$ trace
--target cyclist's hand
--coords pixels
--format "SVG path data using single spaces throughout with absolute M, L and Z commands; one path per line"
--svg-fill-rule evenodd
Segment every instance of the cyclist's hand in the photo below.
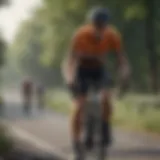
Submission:
M 72 85 L 74 81 L 75 73 L 74 72 L 74 68 L 70 67 L 65 67 L 67 68 L 64 68 L 63 74 L 65 81 L 68 85 Z
M 68 85 L 72 85 L 74 81 L 73 74 L 71 73 L 67 73 L 66 78 L 66 82 Z
M 122 98 L 128 89 L 129 88 L 130 76 L 131 74 L 130 69 L 128 65 L 123 65 L 120 70 L 120 89 L 119 98 Z

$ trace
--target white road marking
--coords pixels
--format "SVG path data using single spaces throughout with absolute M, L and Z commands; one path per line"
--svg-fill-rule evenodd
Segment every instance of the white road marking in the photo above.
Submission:
M 44 151 L 50 154 L 52 154 L 57 157 L 58 157 L 63 160 L 71 160 L 72 155 L 70 155 L 66 154 L 59 149 L 55 146 L 51 145 L 45 141 L 28 132 L 27 131 L 20 128 L 16 126 L 8 124 L 6 121 L 2 120 L 2 123 L 5 123 L 11 130 L 11 134 L 16 137 L 21 139 L 27 142 L 28 142 L 39 149 Z

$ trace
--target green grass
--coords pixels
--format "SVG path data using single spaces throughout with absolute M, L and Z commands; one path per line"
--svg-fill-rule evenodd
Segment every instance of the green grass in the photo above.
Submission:
M 137 98 L 132 99 L 133 97 L 131 98 L 126 98 L 126 99 L 122 101 L 116 102 L 116 106 L 114 114 L 113 122 L 115 125 L 119 125 L 124 126 L 128 128 L 133 128 L 137 130 L 144 130 L 153 132 L 160 133 L 160 104 L 158 100 L 159 99 L 153 99 L 149 97 L 146 97 L 146 99 L 142 98 L 141 100 L 137 100 Z M 138 98 L 140 98 L 139 96 Z
M 49 106 L 49 107 L 54 109 L 54 111 L 61 112 L 61 113 L 68 114 L 70 112 L 71 106 L 71 100 L 69 96 L 69 94 L 68 94 L 62 90 L 56 90 L 53 92 L 54 91 L 50 91 L 47 93 L 46 100 L 47 106 Z
M 117 126 L 121 126 L 137 130 L 142 130 L 160 133 L 160 103 L 159 98 L 158 96 L 146 95 L 132 95 L 128 96 L 124 99 L 120 101 L 115 101 L 114 105 L 115 107 L 114 109 L 113 124 Z M 64 90 L 57 90 L 49 92 L 48 92 L 47 96 L 46 101 L 49 107 L 53 108 L 53 110 L 66 114 L 70 113 L 71 107 L 71 100 L 68 93 L 63 91 Z

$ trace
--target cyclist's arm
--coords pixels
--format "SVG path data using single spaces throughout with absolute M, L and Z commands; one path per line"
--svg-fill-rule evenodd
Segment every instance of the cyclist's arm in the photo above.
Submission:
M 115 51 L 116 52 L 117 64 L 118 66 L 117 67 L 120 74 L 120 76 L 124 81 L 124 79 L 128 79 L 130 75 L 130 69 L 128 60 L 124 50 L 121 37 L 120 32 L 119 34 L 116 30 L 116 32 L 113 32 L 111 36 L 111 39 L 112 47 Z
M 77 60 L 76 56 L 77 48 L 79 44 L 80 38 L 78 34 L 75 34 L 71 41 L 71 43 L 69 47 L 69 49 L 63 61 L 62 66 L 62 71 L 65 78 L 68 77 L 72 76 L 73 73 L 76 66 Z
M 121 36 L 119 32 L 116 31 L 112 33 L 111 36 L 111 41 L 112 49 L 115 51 L 116 55 L 117 62 L 118 66 L 118 68 L 121 68 L 123 66 L 129 66 L 128 60 L 126 55 L 125 52 L 124 47 L 123 49 L 123 44 Z
M 68 68 L 72 68 L 73 67 L 76 60 L 74 52 L 75 51 L 71 48 L 70 48 L 64 58 L 62 65 L 62 70 L 66 70 Z
M 76 60 L 76 56 L 75 51 L 76 53 L 75 48 L 75 44 L 76 46 L 74 39 L 73 39 L 70 45 L 66 55 L 65 56 L 64 60 L 62 64 L 62 65 L 65 70 L 66 67 L 69 68 L 67 67 L 71 68 L 72 68 L 72 67 L 74 64 Z
M 120 33 L 118 31 L 114 31 L 111 35 L 111 41 L 112 49 L 116 52 L 116 56 L 118 64 L 118 66 L 120 66 L 124 64 L 124 63 L 128 63 L 127 60 L 123 46 L 122 41 L 122 39 Z

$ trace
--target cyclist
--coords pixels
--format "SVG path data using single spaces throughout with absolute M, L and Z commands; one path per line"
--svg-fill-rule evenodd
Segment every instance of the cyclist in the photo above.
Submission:
M 64 60 L 63 67 L 63 72 L 64 78 L 66 82 L 71 90 L 73 94 L 73 102 L 75 106 L 75 111 L 72 120 L 72 130 L 73 146 L 75 153 L 75 159 L 79 160 L 83 159 L 81 139 L 83 109 L 86 103 L 87 95 L 90 85 L 98 85 L 100 92 L 102 95 L 101 101 L 103 113 L 102 132 L 102 137 L 101 142 L 104 147 L 110 144 L 111 137 L 110 136 L 110 124 L 112 112 L 111 95 L 109 88 L 109 84 L 108 73 L 105 66 L 106 56 L 109 51 L 114 50 L 118 61 L 118 68 L 121 78 L 127 79 L 129 75 L 129 67 L 127 59 L 124 54 L 121 37 L 117 30 L 113 27 L 109 25 L 109 21 L 110 17 L 108 9 L 99 7 L 92 10 L 87 17 L 89 18 L 89 23 L 82 26 L 76 31 L 73 37 L 69 51 L 67 56 Z M 87 147 L 93 147 L 93 136 L 88 136 L 85 143 Z
M 32 80 L 28 77 L 23 81 L 22 86 L 22 92 L 24 107 L 24 111 L 28 111 L 29 107 L 31 107 L 30 104 L 31 106 L 31 101 L 33 94 L 33 85 Z

